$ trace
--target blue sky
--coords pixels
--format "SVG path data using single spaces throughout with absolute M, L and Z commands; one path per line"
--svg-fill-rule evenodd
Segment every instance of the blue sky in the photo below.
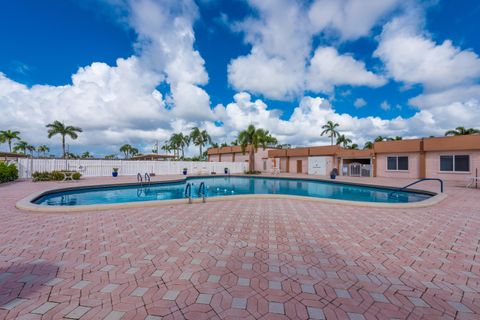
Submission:
M 267 128 L 286 142 L 301 145 L 323 142 L 316 134 L 318 123 L 307 123 L 308 131 L 297 133 L 295 127 L 302 123 L 302 117 L 334 118 L 360 144 L 378 133 L 412 136 L 438 134 L 447 127 L 472 124 L 475 119 L 447 117 L 449 112 L 478 112 L 480 63 L 477 55 L 480 51 L 479 24 L 480 4 L 475 1 L 387 1 L 380 5 L 378 0 L 366 1 L 367 13 L 351 4 L 357 0 L 328 1 L 248 1 L 244 0 L 162 1 L 147 0 L 133 1 L 36 1 L 19 0 L 5 2 L 0 13 L 0 37 L 4 46 L 0 52 L 0 72 L 4 74 L 4 81 L 0 83 L 0 92 L 6 92 L 0 106 L 13 120 L 0 122 L 0 130 L 12 126 L 20 130 L 32 143 L 54 142 L 37 137 L 42 124 L 63 114 L 59 99 L 68 96 L 62 86 L 70 86 L 75 95 L 76 108 L 92 110 L 91 117 L 96 117 L 95 107 L 116 114 L 125 108 L 135 113 L 136 105 L 123 106 L 121 101 L 146 101 L 138 93 L 150 95 L 155 89 L 154 101 L 159 104 L 137 109 L 144 113 L 153 112 L 156 126 L 141 118 L 132 120 L 122 129 L 117 122 L 91 126 L 92 135 L 76 142 L 79 150 L 88 145 L 99 153 L 107 153 L 123 142 L 133 142 L 148 149 L 154 139 L 164 140 L 173 131 L 187 131 L 196 125 L 212 130 L 215 141 L 227 141 L 250 122 Z M 117 88 L 93 77 L 102 72 L 117 72 L 126 78 L 117 63 L 119 57 L 127 61 L 138 59 L 139 79 L 147 72 L 152 80 L 124 97 L 114 97 Z M 50 102 L 59 109 L 38 121 L 38 128 L 31 131 L 14 118 L 21 111 L 28 112 L 28 99 L 47 102 L 36 106 L 33 111 L 41 113 L 53 96 L 57 97 Z M 81 88 L 71 80 L 81 67 L 86 69 Z M 402 48 L 412 46 L 410 59 L 395 54 L 402 43 Z M 100 133 L 106 135 L 109 146 L 104 146 L 91 138 Z M 292 119 L 292 115 L 304 103 L 311 109 Z M 350 21 L 362 14 L 370 14 L 369 23 Z M 181 58 L 170 56 L 169 49 L 186 52 Z M 169 29 L 179 17 L 185 20 L 183 25 Z M 167 35 L 176 31 L 187 37 L 176 39 Z M 87 114 L 79 125 L 90 127 Z M 159 14 L 151 24 L 148 11 Z M 346 65 L 345 69 L 327 67 L 336 63 Z M 14 85 L 26 85 L 26 90 L 14 91 Z M 94 63 L 103 63 L 110 69 L 94 70 L 100 66 Z M 416 126 L 432 126 L 431 130 L 416 130 Z M 207 105 L 212 114 L 199 107 L 195 103 Z M 93 93 L 84 83 L 97 84 Z M 459 81 L 436 81 L 439 76 Z M 319 65 L 313 68 L 317 48 Z M 428 99 L 440 96 L 444 104 Z M 291 11 L 294 18 L 290 16 L 281 17 L 282 13 Z M 455 73 L 458 68 L 473 70 Z M 163 114 L 161 109 L 171 110 L 171 114 Z M 65 105 L 63 111 L 68 114 L 70 106 Z M 419 49 L 418 58 L 414 55 L 416 45 Z M 351 10 L 351 16 L 340 14 Z M 377 126 L 370 134 L 368 127 Z

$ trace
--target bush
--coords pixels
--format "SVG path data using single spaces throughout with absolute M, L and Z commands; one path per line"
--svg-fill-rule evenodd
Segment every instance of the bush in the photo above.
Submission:
M 61 181 L 65 179 L 65 174 L 63 172 L 59 171 L 53 171 L 50 173 L 51 179 L 52 180 L 57 181 Z
M 46 181 L 63 181 L 65 178 L 65 173 L 62 171 L 53 171 L 51 172 L 34 172 L 32 175 L 33 182 Z M 75 172 L 71 175 L 73 180 L 78 180 L 81 178 L 81 174 L 79 172 Z
M 44 181 L 48 181 L 52 180 L 51 175 L 49 172 L 34 172 L 32 175 L 33 182 Z
M 1 162 L 0 165 L 0 183 L 3 183 L 11 181 L 18 179 L 18 170 L 15 164 L 9 164 Z

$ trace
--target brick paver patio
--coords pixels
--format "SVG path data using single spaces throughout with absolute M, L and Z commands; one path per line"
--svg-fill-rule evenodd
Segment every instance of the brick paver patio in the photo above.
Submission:
M 286 199 L 228 201 L 94 212 L 62 214 L 29 213 L 14 209 L 15 202 L 28 194 L 54 186 L 59 183 L 33 183 L 26 181 L 0 186 L 0 318 L 51 319 L 61 318 L 74 319 L 346 319 L 480 319 L 480 190 L 468 190 L 455 184 L 447 185 L 448 199 L 432 207 L 415 209 L 390 209 L 344 206 Z M 88 179 L 80 183 L 95 183 L 103 179 Z M 400 185 L 407 181 L 388 181 Z

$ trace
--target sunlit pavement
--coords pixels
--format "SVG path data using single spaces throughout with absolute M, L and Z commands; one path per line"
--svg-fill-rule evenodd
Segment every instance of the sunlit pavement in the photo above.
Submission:
M 35 183 L 24 181 L 0 186 L 0 318 L 51 319 L 57 318 L 84 319 L 253 319 L 258 318 L 271 319 L 389 319 L 393 318 L 430 319 L 480 319 L 480 190 L 465 189 L 465 183 L 448 183 L 446 189 L 449 198 L 432 207 L 415 209 L 389 209 L 347 206 L 284 199 L 228 201 L 94 212 L 59 214 L 32 213 L 16 210 L 15 202 L 31 193 L 57 186 L 134 181 L 134 177 L 122 178 L 96 178 L 74 183 Z M 404 186 L 409 180 L 343 178 L 347 180 Z M 436 191 L 438 186 L 429 182 L 424 188 Z

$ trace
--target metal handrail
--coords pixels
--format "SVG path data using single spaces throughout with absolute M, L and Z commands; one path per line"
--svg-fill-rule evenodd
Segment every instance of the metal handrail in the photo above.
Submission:
M 206 201 L 205 197 L 206 195 L 206 187 L 204 182 L 201 182 L 199 188 L 198 193 L 198 197 L 202 196 L 202 202 L 205 203 Z
M 443 180 L 436 178 L 424 178 L 419 180 L 418 180 L 403 187 L 399 188 L 396 190 L 390 193 L 390 195 L 403 190 L 407 188 L 420 182 L 427 181 L 436 181 L 440 182 L 440 192 L 443 193 L 444 191 L 444 187 Z
M 151 179 L 150 175 L 147 173 L 146 172 L 144 176 L 145 177 L 145 181 L 146 183 L 148 179 L 148 183 L 150 186 Z
M 137 182 L 140 182 L 141 187 L 143 184 L 143 179 L 141 174 L 139 173 L 137 173 Z
M 192 188 L 190 183 L 187 183 L 185 188 L 184 195 L 185 197 L 189 199 L 188 203 L 191 204 L 192 202 L 192 195 L 191 197 L 192 191 L 191 193 Z

